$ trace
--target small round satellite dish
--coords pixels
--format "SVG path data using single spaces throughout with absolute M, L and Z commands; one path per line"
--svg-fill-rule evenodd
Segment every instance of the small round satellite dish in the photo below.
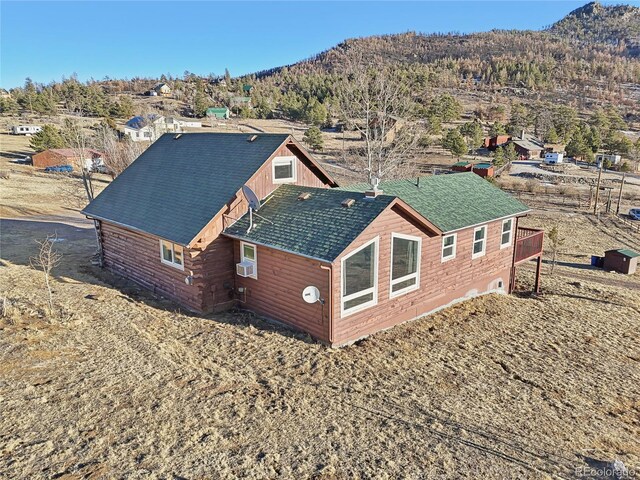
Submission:
M 260 210 L 260 200 L 252 189 L 248 185 L 243 185 L 242 190 L 243 194 L 247 200 L 250 208 L 256 211 Z
M 312 304 L 318 302 L 320 299 L 320 292 L 318 288 L 314 286 L 307 286 L 302 293 L 303 300 L 308 303 Z

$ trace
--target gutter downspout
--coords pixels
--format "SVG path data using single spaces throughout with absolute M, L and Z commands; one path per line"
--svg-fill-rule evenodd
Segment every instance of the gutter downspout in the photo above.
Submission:
M 517 238 L 519 219 L 520 217 L 515 216 L 515 231 L 513 237 L 514 238 L 513 243 L 512 263 L 511 270 L 511 277 L 509 282 L 509 286 L 508 293 L 511 294 L 515 288 L 515 284 L 516 268 L 515 264 L 517 245 Z
M 328 306 L 328 315 L 329 329 L 329 333 L 328 337 L 330 345 L 332 346 L 334 338 L 333 335 L 333 312 L 332 308 L 333 286 L 333 273 L 331 264 L 328 266 L 320 264 L 320 268 L 329 272 L 329 283 Z

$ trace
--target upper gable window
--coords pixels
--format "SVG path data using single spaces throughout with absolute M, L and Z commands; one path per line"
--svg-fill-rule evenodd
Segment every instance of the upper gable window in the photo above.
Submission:
M 272 161 L 273 179 L 274 183 L 281 183 L 296 182 L 296 156 L 288 156 L 286 157 L 277 157 Z
M 474 229 L 472 259 L 480 257 L 485 255 L 486 249 L 487 226 L 485 225 Z
M 512 240 L 513 224 L 513 219 L 507 219 L 502 222 L 501 244 L 501 248 L 505 248 L 511 245 Z

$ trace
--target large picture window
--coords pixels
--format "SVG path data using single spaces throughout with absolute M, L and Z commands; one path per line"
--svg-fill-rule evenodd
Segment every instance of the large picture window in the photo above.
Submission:
M 342 275 L 341 296 L 342 312 L 342 316 L 344 316 L 377 304 L 377 281 L 378 259 L 378 247 L 379 241 L 377 236 L 376 238 L 342 259 L 341 265 Z
M 421 245 L 421 238 L 392 233 L 390 297 L 394 297 L 412 291 L 419 287 Z
M 486 239 L 487 225 L 479 227 L 474 230 L 474 234 L 473 249 L 472 258 L 477 258 L 485 255 L 486 249 Z
M 296 156 L 291 156 L 289 157 L 277 157 L 272 161 L 273 169 L 273 179 L 274 183 L 279 183 L 296 182 Z
M 162 263 L 169 265 L 182 270 L 184 269 L 183 248 L 182 246 L 175 244 L 160 239 L 161 259 Z
M 505 248 L 511 245 L 512 240 L 513 224 L 513 219 L 508 219 L 503 221 L 502 225 L 501 244 L 501 248 Z

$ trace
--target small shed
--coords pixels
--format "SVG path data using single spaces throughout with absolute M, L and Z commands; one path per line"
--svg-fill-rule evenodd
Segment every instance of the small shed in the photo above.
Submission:
M 208 117 L 212 117 L 218 119 L 227 119 L 230 117 L 230 113 L 229 108 L 225 107 L 211 107 L 206 110 L 206 116 Z
M 640 254 L 630 249 L 613 249 L 605 252 L 603 267 L 606 270 L 610 271 L 612 270 L 620 273 L 629 274 L 633 274 L 636 272 L 638 261 Z
M 451 166 L 451 170 L 455 172 L 466 172 L 471 171 L 472 165 L 470 162 L 462 161 L 455 163 Z
M 481 177 L 494 177 L 494 166 L 489 163 L 479 163 L 474 165 L 473 166 L 472 171 Z

